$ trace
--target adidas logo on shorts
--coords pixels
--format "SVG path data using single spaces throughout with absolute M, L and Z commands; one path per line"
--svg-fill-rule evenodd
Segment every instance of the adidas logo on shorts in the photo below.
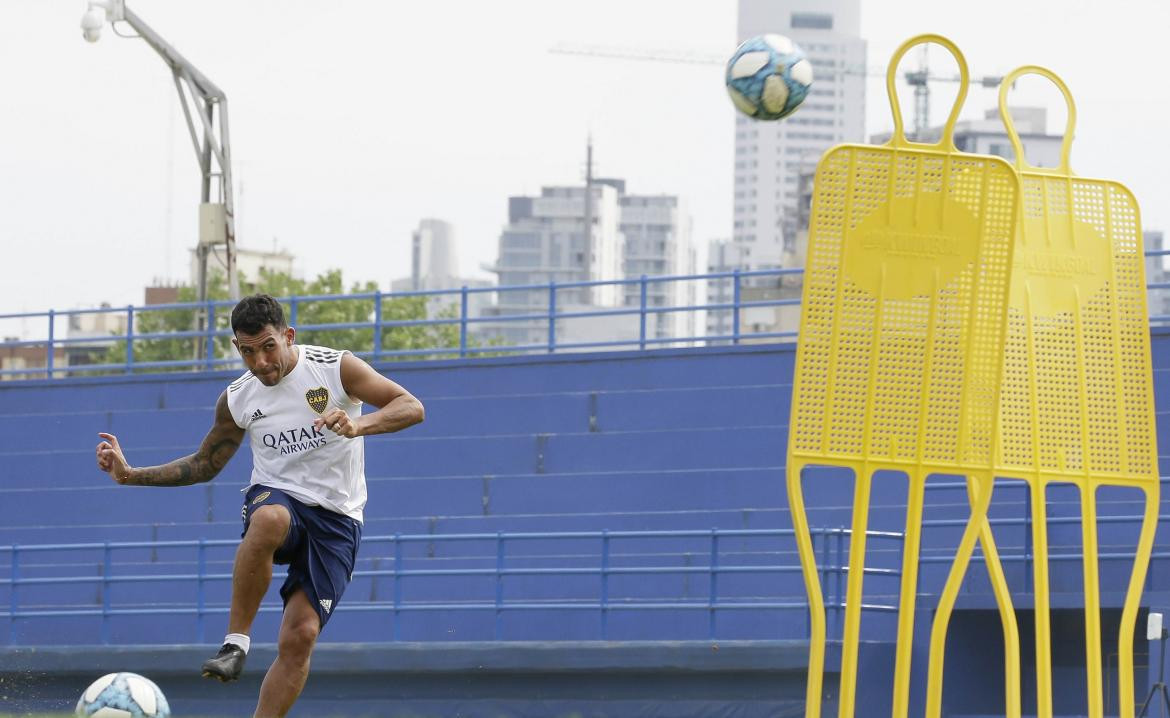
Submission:
M 330 613 L 332 604 L 332 599 L 321 599 L 319 602 L 322 607 L 326 613 Z
M 257 409 L 250 418 L 250 421 L 255 421 L 265 417 L 264 413 L 259 409 Z

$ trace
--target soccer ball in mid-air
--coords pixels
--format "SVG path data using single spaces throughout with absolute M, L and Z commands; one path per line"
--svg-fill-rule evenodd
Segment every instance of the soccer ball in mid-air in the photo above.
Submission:
M 796 110 L 805 99 L 813 80 L 813 67 L 802 50 L 789 38 L 776 34 L 766 34 L 743 41 L 727 63 L 725 82 L 732 101 L 739 110 L 750 117 L 762 120 L 776 120 L 786 117 Z
M 144 677 L 133 673 L 120 672 L 108 674 L 94 681 L 81 696 L 76 707 L 75 715 L 80 718 L 169 718 L 170 710 L 167 700 L 156 684 Z

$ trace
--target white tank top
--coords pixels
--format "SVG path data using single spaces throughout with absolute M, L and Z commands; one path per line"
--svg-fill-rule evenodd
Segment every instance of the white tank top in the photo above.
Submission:
M 361 402 L 350 398 L 343 388 L 340 376 L 341 351 L 312 345 L 293 345 L 299 352 L 297 364 L 276 386 L 266 386 L 248 372 L 229 385 L 227 392 L 229 409 L 236 424 L 249 434 L 253 457 L 252 485 L 261 484 L 282 490 L 306 504 L 317 505 L 362 522 L 367 495 L 364 468 L 364 437 L 344 438 L 325 428 L 315 429 L 312 422 L 321 414 L 333 408 L 343 409 L 354 421 L 361 415 Z

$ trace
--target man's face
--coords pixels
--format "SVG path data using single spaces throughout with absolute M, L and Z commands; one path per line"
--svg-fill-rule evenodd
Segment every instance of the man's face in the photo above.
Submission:
M 296 361 L 296 355 L 292 348 L 295 332 L 293 328 L 278 329 L 271 325 L 267 325 L 254 335 L 243 332 L 236 332 L 233 342 L 249 370 L 266 386 L 275 386 L 292 369 Z

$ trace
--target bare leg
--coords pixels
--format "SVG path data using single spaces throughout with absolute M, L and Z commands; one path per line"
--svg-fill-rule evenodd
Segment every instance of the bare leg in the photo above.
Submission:
M 274 554 L 284 541 L 289 528 L 291 519 L 288 511 L 283 505 L 263 506 L 255 512 L 251 518 L 248 529 L 238 548 L 233 569 L 232 598 L 229 618 L 228 633 L 248 634 L 271 580 Z
M 311 654 L 320 630 L 320 619 L 303 590 L 297 590 L 290 598 L 286 604 L 278 641 L 278 656 L 269 669 L 263 682 L 254 718 L 283 718 L 291 708 L 303 689 L 308 675 Z

